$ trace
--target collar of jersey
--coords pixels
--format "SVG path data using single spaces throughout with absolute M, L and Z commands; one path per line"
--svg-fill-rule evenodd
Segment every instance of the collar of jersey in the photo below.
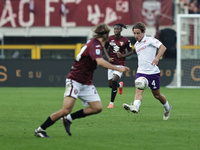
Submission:
M 143 39 L 139 42 L 141 42 L 145 41 L 146 37 L 146 35 L 144 35 Z
M 146 38 L 146 35 L 144 35 L 143 39 L 139 42 L 137 40 L 137 43 L 139 43 L 143 42 Z

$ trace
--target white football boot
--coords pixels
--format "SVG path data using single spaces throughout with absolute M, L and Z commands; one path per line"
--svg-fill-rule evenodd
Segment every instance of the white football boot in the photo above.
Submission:
M 36 128 L 35 133 L 34 135 L 38 137 L 44 138 L 48 138 L 51 137 L 47 135 L 46 131 L 41 129 L 39 130 L 38 131 Z
M 125 103 L 123 104 L 123 108 L 127 110 L 128 111 L 130 111 L 134 113 L 138 113 L 140 111 L 133 105 L 129 105 Z
M 172 107 L 173 106 L 169 105 L 170 109 L 169 110 L 164 112 L 163 119 L 164 120 L 168 120 L 168 119 L 170 116 L 170 114 Z

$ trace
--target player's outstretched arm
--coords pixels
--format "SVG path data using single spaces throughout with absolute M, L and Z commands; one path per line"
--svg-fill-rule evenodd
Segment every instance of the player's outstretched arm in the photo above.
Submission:
M 114 60 L 114 58 L 110 58 L 110 57 L 106 48 L 104 48 L 104 52 L 109 62 L 113 62 Z
M 121 54 L 120 52 L 117 53 L 117 57 L 120 58 L 129 56 L 133 54 L 133 51 L 130 51 L 125 54 Z
M 166 49 L 167 48 L 163 45 L 162 44 L 159 48 L 159 51 L 155 58 L 152 62 L 151 64 L 154 65 L 158 65 L 159 60 L 161 56 L 165 53 Z
M 97 65 L 98 65 L 104 68 L 116 70 L 121 72 L 125 72 L 131 70 L 129 68 L 125 66 L 120 68 L 113 65 L 108 62 L 102 58 L 96 58 Z

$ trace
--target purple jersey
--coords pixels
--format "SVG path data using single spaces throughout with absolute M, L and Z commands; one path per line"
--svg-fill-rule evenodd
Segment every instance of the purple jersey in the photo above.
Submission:
M 111 64 L 118 65 L 123 65 L 124 67 L 125 63 L 126 58 L 125 57 L 121 58 L 118 58 L 117 56 L 117 52 L 121 52 L 119 53 L 124 54 L 126 53 L 126 48 L 128 51 L 132 51 L 132 46 L 130 40 L 129 40 L 126 38 L 122 36 L 121 37 L 120 39 L 115 39 L 114 35 L 113 35 L 109 37 L 109 41 L 105 43 L 105 47 L 106 49 L 110 48 L 109 49 L 108 55 L 112 58 L 114 58 L 114 62 Z
M 95 60 L 97 58 L 102 58 L 102 52 L 103 48 L 99 40 L 95 39 L 90 39 L 85 46 L 83 46 L 74 63 L 70 72 L 67 77 L 69 79 L 71 79 L 83 84 L 90 85 L 94 84 L 93 83 L 93 75 L 94 71 L 97 67 L 97 64 Z

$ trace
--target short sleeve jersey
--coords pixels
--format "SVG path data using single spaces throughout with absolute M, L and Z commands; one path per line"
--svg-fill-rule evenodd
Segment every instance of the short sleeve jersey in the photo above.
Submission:
M 118 65 L 123 65 L 124 67 L 125 63 L 126 58 L 125 57 L 121 58 L 119 58 L 117 57 L 117 53 L 120 52 L 121 54 L 125 54 L 126 52 L 126 48 L 128 51 L 132 51 L 132 46 L 130 40 L 129 40 L 126 38 L 122 36 L 121 37 L 120 39 L 115 39 L 114 35 L 113 35 L 109 37 L 109 41 L 105 43 L 105 46 L 104 46 L 107 50 L 109 47 L 109 50 L 108 55 L 112 58 L 114 58 L 114 62 L 111 64 Z M 117 46 L 119 47 L 119 50 L 115 50 L 114 47 Z
M 67 78 L 70 79 L 74 80 L 80 83 L 88 85 L 92 85 L 93 83 L 93 75 L 94 71 L 97 67 L 96 58 L 102 58 L 102 52 L 103 48 L 99 40 L 95 39 L 90 39 L 85 46 L 83 46 L 74 63 L 69 74 L 68 74 Z
M 152 74 L 160 73 L 160 71 L 157 65 L 151 65 L 152 62 L 156 56 L 157 48 L 159 48 L 162 43 L 158 40 L 156 38 L 144 36 L 144 38 L 139 42 L 137 41 L 134 46 L 138 57 L 138 66 L 137 73 Z

